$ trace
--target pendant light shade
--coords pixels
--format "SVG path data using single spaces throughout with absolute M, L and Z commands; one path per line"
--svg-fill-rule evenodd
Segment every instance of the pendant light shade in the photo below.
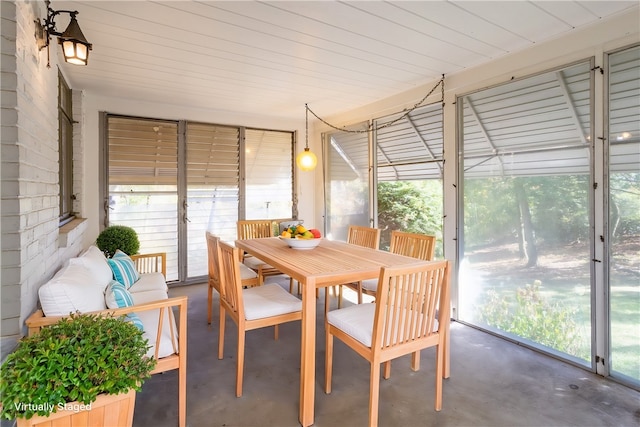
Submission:
M 310 171 L 314 170 L 317 165 L 317 156 L 306 147 L 303 152 L 299 153 L 296 159 L 297 166 L 303 171 Z

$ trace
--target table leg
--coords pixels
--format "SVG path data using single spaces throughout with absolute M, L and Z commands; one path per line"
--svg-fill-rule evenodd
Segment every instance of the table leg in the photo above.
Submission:
M 314 412 L 315 370 L 315 334 L 316 316 L 315 279 L 308 279 L 302 286 L 302 322 L 301 353 L 301 375 L 300 398 L 300 406 L 299 421 L 303 427 L 311 426 L 314 422 Z

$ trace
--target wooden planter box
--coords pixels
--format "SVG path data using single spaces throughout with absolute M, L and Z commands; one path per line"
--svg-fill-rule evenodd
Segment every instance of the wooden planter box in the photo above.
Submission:
M 78 427 L 109 427 L 113 426 L 121 427 L 132 426 L 136 393 L 133 388 L 128 392 L 115 395 L 99 395 L 95 401 L 90 404 L 91 410 L 77 410 L 87 406 L 77 402 L 68 403 L 66 409 L 60 410 L 47 416 L 40 416 L 36 415 L 30 419 L 17 418 L 17 427 L 53 427 L 57 426 Z

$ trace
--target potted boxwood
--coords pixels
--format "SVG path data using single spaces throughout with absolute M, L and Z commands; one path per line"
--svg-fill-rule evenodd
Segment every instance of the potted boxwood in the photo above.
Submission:
M 17 419 L 19 426 L 32 425 L 35 420 L 44 417 L 56 418 L 63 415 L 74 416 L 80 411 L 96 409 L 92 406 L 111 405 L 108 410 L 101 410 L 112 418 L 116 409 L 109 401 L 125 398 L 130 400 L 122 404 L 122 410 L 131 412 L 118 415 L 118 423 L 132 424 L 136 390 L 140 390 L 143 381 L 148 378 L 156 363 L 153 357 L 146 357 L 149 346 L 140 329 L 125 317 L 102 316 L 87 314 L 74 314 L 20 341 L 16 350 L 7 357 L 0 370 L 1 419 Z
M 96 242 L 96 246 L 105 253 L 107 257 L 112 257 L 118 249 L 128 255 L 133 255 L 139 252 L 140 243 L 138 236 L 135 230 L 131 227 L 120 225 L 113 225 L 105 228 L 98 236 Z

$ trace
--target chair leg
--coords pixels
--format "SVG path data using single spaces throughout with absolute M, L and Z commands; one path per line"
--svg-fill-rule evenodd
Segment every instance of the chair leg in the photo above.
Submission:
M 436 381 L 435 404 L 435 410 L 440 411 L 442 407 L 442 389 L 443 385 L 444 363 L 444 347 L 443 342 L 439 342 L 441 343 L 437 346 L 436 359 Z
M 446 319 L 448 323 L 445 326 L 444 346 L 443 351 L 444 355 L 443 366 L 443 378 L 450 378 L 450 320 Z
M 369 414 L 369 427 L 377 427 L 378 423 L 379 397 L 380 373 L 380 365 L 377 363 L 371 363 L 370 384 L 370 391 Z
M 208 315 L 207 319 L 208 325 L 211 325 L 212 321 L 212 314 L 213 294 L 213 287 L 209 285 L 208 290 Z
M 223 359 L 224 355 L 224 342 L 225 324 L 225 320 L 226 314 L 225 310 L 221 304 L 220 307 L 219 329 L 218 352 L 218 358 L 219 360 Z
M 326 325 L 325 340 L 326 341 L 325 346 L 325 394 L 331 394 L 332 371 L 333 349 L 333 336 L 328 330 L 328 325 Z
M 337 292 L 336 292 L 334 287 L 334 294 L 337 295 L 338 301 L 338 308 L 341 308 L 343 295 L 343 286 L 341 285 L 337 285 Z
M 420 369 L 420 350 L 418 350 L 413 353 L 412 352 L 411 361 L 411 369 L 414 371 L 419 371 Z
M 258 268 L 257 274 L 258 276 L 258 286 L 259 286 L 263 285 L 264 281 L 264 276 L 262 266 L 261 264 Z
M 329 287 L 325 288 L 325 298 L 324 311 L 325 319 L 327 315 L 329 310 L 329 303 L 330 305 L 329 298 Z
M 362 304 L 363 300 L 362 282 L 360 281 L 358 284 L 357 289 L 358 287 L 357 295 L 358 293 L 358 304 Z
M 236 387 L 236 397 L 242 397 L 243 379 L 244 358 L 245 344 L 245 331 L 238 327 L 238 337 L 237 360 Z
M 391 374 L 391 360 L 387 360 L 389 361 L 384 362 L 384 369 L 383 378 L 385 379 L 389 379 Z

